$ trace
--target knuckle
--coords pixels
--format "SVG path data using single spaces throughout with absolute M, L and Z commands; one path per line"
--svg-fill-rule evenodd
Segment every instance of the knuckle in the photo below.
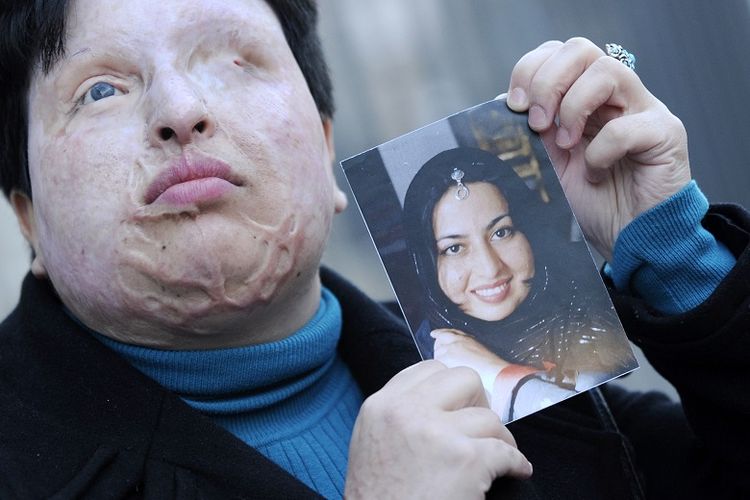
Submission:
M 621 62 L 612 57 L 605 55 L 601 55 L 590 65 L 589 70 L 591 71 L 600 72 L 607 75 L 611 75 L 616 72 L 619 72 L 624 69 L 627 69 Z
M 454 461 L 454 465 L 459 468 L 473 468 L 474 466 L 480 459 L 478 450 L 469 439 L 461 439 L 451 444 L 449 452 Z
M 416 431 L 419 432 L 419 439 L 423 442 L 432 444 L 437 447 L 440 453 L 451 455 L 453 448 L 452 440 L 445 438 L 451 430 L 432 422 L 416 426 Z
M 439 370 L 446 367 L 441 362 L 433 359 L 428 359 L 419 362 L 418 365 L 426 370 Z
M 519 450 L 514 446 L 502 440 L 497 440 L 495 443 L 496 449 L 496 453 L 500 456 L 504 457 L 504 459 L 511 463 L 516 462 L 520 462 L 523 456 Z
M 565 88 L 563 83 L 561 81 L 557 80 L 542 78 L 535 78 L 530 87 L 531 101 L 541 104 L 546 108 L 553 105 L 551 104 L 557 101 L 562 97 Z
M 606 55 L 602 55 L 593 61 L 586 70 L 588 74 L 613 89 L 618 88 L 624 80 L 634 75 L 635 74 L 619 61 Z M 632 75 L 627 74 L 632 72 Z
M 446 365 L 438 360 L 432 359 L 428 359 L 430 360 L 425 360 L 419 363 L 419 364 L 424 370 L 428 370 L 432 372 L 437 372 L 446 369 Z
M 504 427 L 501 421 L 495 413 L 488 409 L 485 413 L 487 416 L 487 426 L 493 436 L 499 437 L 504 435 Z
M 560 118 L 560 124 L 572 129 L 579 130 L 583 130 L 588 119 L 592 112 L 589 105 L 586 104 L 574 103 L 567 99 L 563 99 L 561 102 L 559 114 Z
M 442 370 L 446 367 L 443 364 L 435 360 L 432 359 L 428 360 L 424 360 L 416 363 L 404 369 L 393 378 L 400 377 L 403 379 L 412 379 L 420 377 L 429 376 Z
M 548 40 L 540 45 L 537 50 L 540 49 L 558 48 L 564 44 L 562 41 L 558 40 Z
M 577 36 L 568 39 L 565 43 L 567 47 L 578 50 L 591 50 L 593 49 L 600 50 L 592 41 L 584 37 Z
M 687 143 L 687 132 L 682 121 L 676 116 L 667 110 L 665 113 L 648 118 L 650 127 L 658 137 L 658 142 L 664 145 L 678 148 Z
M 384 407 L 383 400 L 385 399 L 381 393 L 379 392 L 373 394 L 365 399 L 360 407 L 360 414 L 369 417 L 371 416 L 376 418 L 384 412 Z
M 615 142 L 619 143 L 623 141 L 628 138 L 628 131 L 626 127 L 622 127 L 619 122 L 615 120 L 616 121 L 611 121 L 604 125 L 604 126 L 599 133 L 600 136 L 606 140 Z
M 543 43 L 535 49 L 528 52 L 521 57 L 516 63 L 512 71 L 512 76 L 517 79 L 521 78 L 526 79 L 530 78 L 540 59 L 545 54 L 562 46 L 563 42 L 556 40 L 551 40 Z
M 530 75 L 532 64 L 534 57 L 534 52 L 529 52 L 520 58 L 516 63 L 513 68 L 512 72 L 512 76 L 516 79 L 522 78 L 523 79 L 527 79 Z
M 382 391 L 379 391 L 366 398 L 360 408 L 360 414 L 369 419 L 398 423 L 403 419 L 402 405 L 386 394 Z
M 590 65 L 589 70 L 599 73 L 612 81 L 612 84 L 618 86 L 624 82 L 630 82 L 631 85 L 636 83 L 636 81 L 640 82 L 637 75 L 620 61 L 607 55 L 601 55 Z M 649 93 L 641 83 L 637 83 L 642 87 L 642 92 Z
M 565 44 L 572 46 L 582 46 L 588 43 L 592 43 L 587 39 L 583 37 L 577 36 L 576 37 L 572 37 L 566 40 Z
M 471 388 L 478 388 L 482 386 L 481 379 L 479 375 L 474 369 L 464 366 L 458 366 L 453 368 L 449 368 L 455 373 L 453 375 L 465 385 Z
M 686 136 L 687 134 L 684 124 L 680 118 L 670 112 L 667 111 L 665 119 L 665 126 L 664 128 L 670 132 L 670 134 L 681 138 Z
M 475 422 L 477 427 L 482 429 L 483 433 L 492 437 L 501 438 L 510 433 L 509 431 L 506 432 L 502 423 L 498 415 L 489 408 L 478 407 L 471 408 Z

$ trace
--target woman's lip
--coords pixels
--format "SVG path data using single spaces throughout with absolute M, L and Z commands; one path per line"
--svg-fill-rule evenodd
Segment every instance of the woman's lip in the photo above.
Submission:
M 491 284 L 474 288 L 471 292 L 481 301 L 492 304 L 496 304 L 501 302 L 506 299 L 510 291 L 512 278 L 508 278 Z
M 222 178 L 214 177 L 205 177 L 175 184 L 169 187 L 156 198 L 153 203 L 158 204 L 164 203 L 178 206 L 182 205 L 206 203 L 220 198 L 237 186 Z
M 178 205 L 209 201 L 221 197 L 235 186 L 241 186 L 242 182 L 232 173 L 232 169 L 226 164 L 217 160 L 193 156 L 193 157 L 182 156 L 177 160 L 170 164 L 168 168 L 160 172 L 147 188 L 144 201 L 147 206 L 157 201 L 161 203 L 170 203 Z

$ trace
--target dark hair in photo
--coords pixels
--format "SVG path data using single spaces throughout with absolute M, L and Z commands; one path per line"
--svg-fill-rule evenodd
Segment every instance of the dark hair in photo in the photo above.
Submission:
M 5 0 L 0 7 L 0 117 L 0 187 L 7 198 L 15 188 L 31 196 L 31 189 L 28 175 L 27 152 L 28 139 L 27 94 L 34 71 L 49 72 L 65 51 L 66 14 L 69 4 L 68 0 Z M 334 110 L 331 80 L 316 29 L 317 19 L 317 6 L 315 0 L 266 0 L 277 16 L 283 29 L 287 42 L 304 76 L 321 116 L 332 117 Z

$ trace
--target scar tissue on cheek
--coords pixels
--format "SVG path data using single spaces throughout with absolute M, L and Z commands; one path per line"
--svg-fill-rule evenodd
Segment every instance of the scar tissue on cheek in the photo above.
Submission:
M 154 206 L 148 212 L 122 224 L 116 238 L 129 240 L 120 256 L 117 278 L 129 307 L 161 316 L 176 324 L 186 323 L 212 310 L 245 308 L 269 302 L 278 288 L 289 278 L 299 257 L 304 238 L 299 235 L 295 215 L 289 214 L 276 225 L 263 225 L 244 215 L 232 215 L 231 220 L 220 223 L 201 214 L 197 207 L 177 214 L 167 212 L 160 215 Z

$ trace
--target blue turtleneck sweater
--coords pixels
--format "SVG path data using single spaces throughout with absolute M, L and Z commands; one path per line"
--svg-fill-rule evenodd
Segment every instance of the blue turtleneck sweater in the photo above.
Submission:
M 121 355 L 139 370 L 182 398 L 187 404 L 210 417 L 218 424 L 260 452 L 325 497 L 334 498 L 343 496 L 349 442 L 355 420 L 362 402 L 362 395 L 348 369 L 337 354 L 336 348 L 341 332 L 342 319 L 340 305 L 331 292 L 323 288 L 320 307 L 310 322 L 292 336 L 272 343 L 227 349 L 191 351 L 172 351 L 148 348 L 121 343 L 97 334 L 97 338 Z

